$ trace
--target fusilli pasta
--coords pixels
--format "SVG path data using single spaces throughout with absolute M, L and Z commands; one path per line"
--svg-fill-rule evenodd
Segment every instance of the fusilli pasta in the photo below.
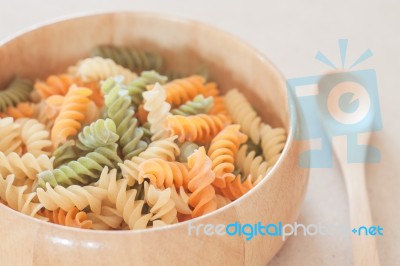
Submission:
M 120 76 L 124 78 L 123 83 L 127 84 L 131 83 L 137 76 L 134 72 L 132 72 L 128 69 L 116 64 L 113 60 L 109 59 L 105 59 L 101 57 L 95 57 L 91 58 L 88 58 L 78 62 L 76 66 L 70 68 L 69 71 L 70 74 L 75 75 L 82 79 L 83 82 L 101 81 L 111 77 Z
M 232 173 L 235 167 L 234 166 L 235 157 L 239 148 L 242 143 L 246 142 L 247 136 L 239 131 L 241 125 L 230 125 L 224 128 L 212 141 L 208 151 L 208 155 L 212 161 L 212 168 L 215 174 L 214 186 L 224 188 L 227 182 L 231 182 L 235 177 Z
M 20 134 L 23 146 L 25 151 L 35 156 L 38 156 L 42 154 L 50 155 L 52 148 L 52 143 L 50 140 L 50 135 L 49 131 L 45 127 L 45 125 L 34 119 L 23 118 L 15 120 L 15 123 L 21 125 Z
M 10 117 L 6 117 L 8 118 L 0 118 L 0 152 L 2 152 L 7 155 L 8 154 L 12 152 L 15 152 L 19 154 L 22 152 L 22 141 L 20 135 L 21 129 L 21 125 L 14 123 L 14 119 Z
M 143 71 L 140 76 L 132 81 L 127 87 L 128 93 L 132 100 L 132 103 L 135 110 L 136 110 L 143 100 L 143 98 L 142 94 L 146 91 L 146 86 L 158 83 L 163 84 L 167 81 L 167 77 L 161 75 L 155 71 Z
M 88 97 L 92 94 L 92 91 L 89 89 L 81 87 L 73 87 L 69 89 L 69 90 L 62 104 L 60 112 L 55 121 L 51 133 L 51 139 L 53 143 L 54 147 L 58 147 L 59 144 L 65 142 L 69 136 L 73 136 L 77 134 L 82 125 L 81 124 L 84 120 L 84 113 L 90 101 Z
M 95 57 L 98 56 L 105 58 L 109 58 L 118 64 L 130 69 L 131 70 L 137 72 L 144 70 L 149 70 L 153 69 L 157 71 L 162 69 L 163 62 L 162 58 L 156 54 L 129 47 L 122 47 L 106 45 L 102 45 L 97 47 L 92 50 L 91 55 Z
M 29 99 L 30 93 L 32 90 L 32 84 L 29 80 L 25 80 L 20 78 L 15 78 L 5 89 L 1 90 L 0 91 L 0 112 L 4 112 L 7 108 L 12 106 L 16 106 L 18 103 L 27 101 Z
M 31 216 L 35 216 L 40 209 L 42 208 L 42 204 L 33 202 L 34 197 L 35 199 L 36 193 L 34 192 L 26 193 L 27 187 L 26 185 L 20 186 L 13 185 L 15 177 L 14 175 L 9 175 L 5 178 L 0 175 L 0 198 L 7 202 L 7 205 L 11 208 L 27 215 Z
M 212 161 L 206 154 L 204 147 L 201 147 L 191 155 L 188 159 L 189 174 L 188 175 L 188 189 L 192 193 L 189 198 L 189 204 L 194 208 L 192 213 L 192 217 L 198 217 L 205 214 L 213 211 L 217 208 L 217 204 L 216 200 L 215 191 L 212 185 L 215 179 L 215 174 L 212 170 Z
M 117 134 L 120 136 L 119 143 L 122 148 L 122 152 L 124 156 L 124 159 L 129 159 L 143 151 L 147 147 L 147 143 L 143 141 L 144 131 L 138 126 L 138 122 L 134 115 L 134 110 L 130 105 L 131 101 L 129 97 L 126 93 L 126 91 L 122 91 L 118 83 L 113 79 L 109 79 L 103 84 L 102 89 L 105 94 L 105 104 L 107 108 L 106 115 L 115 122 L 117 129 Z
M 226 125 L 230 124 L 230 120 L 227 116 L 220 114 L 216 115 L 198 114 L 200 115 L 188 116 L 173 115 L 167 117 L 167 126 L 171 131 L 173 135 L 177 135 L 180 142 L 189 141 L 196 142 L 205 143 L 209 141 L 219 133 Z
M 169 133 L 165 127 L 164 123 L 169 115 L 170 117 L 170 108 L 171 108 L 170 104 L 165 102 L 166 94 L 164 88 L 157 82 L 152 90 L 143 93 L 143 97 L 145 101 L 144 105 L 144 109 L 149 112 L 147 117 L 147 121 L 151 124 L 150 130 L 153 135 L 152 140 L 162 139 L 163 138 L 168 137 Z
M 260 142 L 261 118 L 255 111 L 251 105 L 247 100 L 244 95 L 237 90 L 238 89 L 234 89 L 227 92 L 225 96 L 225 102 L 228 110 L 232 118 L 234 123 L 240 124 L 242 131 L 251 138 L 251 139 L 255 144 L 259 144 Z

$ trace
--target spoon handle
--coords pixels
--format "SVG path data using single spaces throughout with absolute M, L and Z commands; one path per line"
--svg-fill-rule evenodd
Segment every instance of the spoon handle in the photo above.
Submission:
M 370 235 L 365 235 L 369 228 L 369 227 L 373 225 L 365 179 L 365 171 L 364 164 L 347 164 L 342 165 L 346 186 L 348 196 L 350 213 L 350 218 L 351 230 L 356 229 L 358 232 L 353 232 L 352 237 L 353 261 L 353 265 L 360 266 L 380 266 L 376 243 L 376 236 Z M 362 226 L 366 226 L 366 229 L 358 229 Z M 378 233 L 375 229 L 375 233 L 378 234 Z

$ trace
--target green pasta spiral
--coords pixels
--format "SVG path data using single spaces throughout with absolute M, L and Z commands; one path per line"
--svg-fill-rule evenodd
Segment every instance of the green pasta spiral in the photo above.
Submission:
M 101 172 L 105 166 L 116 168 L 118 164 L 122 162 L 117 153 L 117 144 L 114 143 L 104 147 L 100 147 L 89 153 L 85 156 L 80 158 L 75 161 L 71 161 L 67 164 L 53 170 L 44 171 L 38 174 L 38 185 L 44 189 L 47 182 L 53 187 L 60 185 L 66 187 L 75 184 L 86 185 L 99 178 Z
M 55 158 L 53 165 L 56 168 L 71 161 L 76 159 L 78 156 L 78 152 L 75 146 L 75 141 L 73 140 L 68 140 L 57 148 L 53 153 L 53 155 Z
M 107 117 L 113 120 L 116 126 L 116 131 L 120 138 L 119 141 L 124 159 L 130 159 L 146 149 L 147 143 L 142 140 L 144 133 L 143 129 L 138 126 L 138 121 L 134 116 L 134 111 L 131 105 L 131 100 L 126 90 L 122 90 L 119 84 L 112 78 L 107 80 L 106 80 L 102 86 L 102 90 L 105 95 L 105 105 L 107 108 Z
M 175 109 L 171 111 L 174 115 L 178 115 L 187 116 L 191 115 L 204 114 L 208 112 L 212 107 L 214 103 L 214 101 L 212 97 L 205 98 L 203 95 L 197 95 L 193 100 L 189 101 Z
M 188 157 L 193 154 L 193 152 L 199 148 L 199 147 L 196 143 L 192 142 L 185 142 L 181 144 L 179 148 L 180 148 L 180 151 L 179 158 L 178 158 L 180 162 L 186 162 L 188 161 Z
M 79 149 L 83 151 L 91 151 L 99 147 L 106 146 L 110 144 L 118 142 L 119 137 L 116 131 L 116 126 L 113 120 L 109 119 L 98 119 L 98 120 L 85 127 L 79 134 L 78 137 L 79 140 L 76 146 Z
M 1 112 L 5 111 L 8 107 L 12 106 L 16 106 L 18 103 L 26 101 L 29 99 L 30 92 L 31 92 L 33 88 L 32 83 L 31 81 L 23 79 L 16 77 L 4 90 L 0 91 L 0 112 Z
M 110 58 L 116 63 L 130 69 L 135 72 L 140 72 L 144 70 L 149 70 L 153 69 L 157 71 L 161 70 L 163 65 L 163 59 L 158 55 L 145 51 L 129 47 L 125 47 L 106 45 L 102 45 L 93 49 L 91 53 L 92 56 L 99 56 L 105 58 Z
M 153 84 L 157 83 L 163 84 L 167 81 L 167 77 L 161 75 L 155 71 L 143 71 L 139 77 L 131 82 L 127 87 L 128 93 L 131 97 L 132 99 L 132 103 L 135 109 L 137 109 L 140 104 L 141 104 L 143 100 L 142 93 L 147 90 L 146 89 L 147 86 Z

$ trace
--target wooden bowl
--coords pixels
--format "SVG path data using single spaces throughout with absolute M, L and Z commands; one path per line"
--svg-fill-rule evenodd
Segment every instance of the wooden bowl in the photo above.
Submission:
M 121 12 L 85 16 L 57 22 L 38 27 L 0 43 L 0 87 L 4 86 L 16 74 L 33 79 L 44 78 L 50 74 L 65 71 L 68 66 L 89 55 L 89 51 L 95 46 L 101 44 L 129 45 L 159 53 L 165 58 L 168 69 L 185 73 L 195 71 L 199 65 L 204 64 L 209 68 L 211 79 L 216 81 L 224 92 L 235 87 L 244 93 L 267 122 L 274 126 L 283 126 L 289 132 L 287 143 L 279 160 L 263 181 L 241 198 L 217 211 L 191 221 L 192 225 L 206 224 L 251 223 L 292 223 L 297 219 L 306 188 L 309 170 L 298 167 L 298 155 L 303 148 L 302 143 L 293 141 L 293 132 L 299 128 L 295 107 L 289 104 L 284 78 L 266 58 L 238 39 L 226 33 L 201 23 L 147 13 Z M 81 265 L 94 264 L 98 265 L 159 264 L 178 265 L 182 264 L 249 265 L 265 265 L 278 251 L 283 244 L 281 237 L 257 236 L 247 242 L 244 236 L 212 236 L 189 234 L 188 221 L 158 229 L 131 231 L 98 231 L 73 229 L 43 222 L 21 214 L 1 205 L 0 210 L 1 260 L 4 265 L 46 265 L 50 264 Z

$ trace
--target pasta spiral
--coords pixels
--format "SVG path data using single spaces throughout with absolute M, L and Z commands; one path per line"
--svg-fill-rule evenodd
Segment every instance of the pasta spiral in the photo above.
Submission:
M 52 75 L 47 78 L 45 82 L 41 81 L 36 81 L 34 85 L 34 88 L 43 99 L 45 99 L 53 95 L 66 95 L 71 85 L 75 84 L 77 82 L 75 82 L 73 77 L 69 75 L 61 74 L 63 75 Z
M 212 161 L 212 169 L 216 176 L 213 184 L 217 187 L 225 187 L 227 182 L 231 182 L 235 177 L 232 173 L 234 169 L 234 163 L 236 154 L 241 144 L 247 141 L 247 136 L 239 131 L 240 125 L 233 124 L 235 125 L 230 125 L 224 128 L 212 141 L 208 151 L 208 155 Z
M 194 98 L 199 94 L 201 94 L 206 97 L 218 95 L 217 87 L 215 83 L 209 83 L 205 84 L 205 80 L 203 76 L 194 75 L 189 77 L 181 79 L 177 79 L 165 84 L 165 88 L 167 95 L 166 101 L 173 106 L 179 106 Z
M 112 119 L 108 119 L 104 120 L 99 118 L 96 122 L 94 122 L 88 126 L 84 127 L 81 133 L 79 133 L 78 138 L 79 140 L 76 145 L 77 148 L 83 151 L 92 151 L 99 147 L 106 146 L 117 142 L 119 138 L 118 134 L 116 132 L 116 126 Z
M 150 208 L 149 213 L 153 215 L 150 219 L 153 223 L 153 227 L 157 220 L 159 223 L 155 225 L 158 227 L 164 225 L 175 223 L 177 222 L 177 211 L 175 207 L 175 202 L 171 198 L 171 187 L 163 190 L 158 189 L 154 186 L 145 182 L 144 187 L 145 185 L 145 195 L 144 199 L 147 204 Z
M 251 179 L 251 177 L 247 177 L 243 183 L 241 182 L 241 178 L 242 177 L 238 176 L 232 181 L 234 182 L 227 183 L 226 187 L 219 190 L 223 196 L 224 195 L 227 199 L 234 200 L 240 197 L 246 193 L 252 188 L 253 188 L 254 184 Z
M 204 96 L 200 94 L 193 98 L 193 100 L 189 101 L 175 109 L 174 109 L 170 112 L 175 115 L 181 115 L 186 116 L 190 115 L 203 114 L 207 114 L 209 110 L 213 107 L 214 103 L 214 101 L 213 97 L 209 97 L 205 98 Z
M 55 158 L 54 163 L 54 167 L 57 168 L 62 165 L 68 162 L 77 158 L 78 154 L 79 151 L 76 149 L 75 142 L 74 140 L 69 140 L 64 143 L 54 150 L 53 155 Z
M 32 103 L 25 102 L 21 102 L 14 107 L 14 106 L 9 107 L 4 111 L 5 112 L 0 114 L 0 117 L 13 117 L 14 119 L 23 118 L 31 118 L 34 116 L 35 112 L 34 108 Z
M 117 129 L 116 133 L 120 136 L 119 143 L 122 148 L 122 152 L 124 156 L 124 159 L 129 159 L 137 155 L 147 147 L 147 143 L 143 141 L 144 131 L 138 127 L 138 120 L 134 116 L 134 110 L 130 105 L 131 101 L 128 95 L 124 94 L 119 85 L 113 79 L 109 79 L 103 84 L 102 89 L 105 94 L 105 104 L 107 108 L 107 116 L 115 122 Z
M 138 180 L 139 176 L 139 165 L 145 161 L 149 159 L 158 158 L 166 160 L 171 161 L 175 160 L 175 156 L 179 155 L 180 151 L 178 145 L 173 141 L 177 138 L 174 136 L 166 139 L 158 140 L 153 142 L 149 144 L 148 148 L 137 156 L 134 157 L 130 160 L 125 160 L 123 164 L 119 164 L 124 178 L 128 179 L 128 184 L 132 185 Z
M 83 114 L 85 111 L 90 101 L 88 97 L 92 94 L 92 91 L 89 89 L 81 87 L 72 87 L 68 92 L 62 104 L 60 112 L 55 121 L 51 133 L 51 139 L 55 148 L 61 143 L 65 142 L 69 136 L 73 136 L 77 134 L 79 129 L 81 128 L 81 124 L 85 118 Z
M 95 213 L 100 213 L 102 204 L 102 200 L 106 198 L 107 194 L 107 190 L 93 186 L 84 186 L 72 185 L 66 188 L 58 185 L 53 188 L 47 182 L 45 191 L 43 188 L 37 188 L 37 196 L 41 204 L 47 209 L 52 211 L 56 210 L 60 208 L 65 211 L 68 211 L 76 206 L 80 210 L 82 210 L 89 206 L 91 210 Z
M 195 143 L 191 142 L 185 142 L 181 144 L 179 148 L 180 148 L 180 153 L 179 158 L 178 158 L 180 162 L 187 162 L 187 158 L 192 154 L 193 154 L 194 151 L 200 147 Z
M 15 78 L 5 89 L 0 91 L 0 112 L 3 112 L 9 107 L 17 105 L 18 103 L 27 101 L 29 98 L 30 93 L 32 90 L 32 84 L 29 80 L 25 80 L 20 78 Z
M 70 227 L 73 227 L 85 229 L 91 229 L 92 227 L 92 221 L 88 219 L 87 215 L 84 211 L 80 211 L 75 207 L 66 212 L 66 211 L 58 209 L 53 211 L 50 211 L 46 209 L 42 210 L 41 215 L 49 219 L 49 222 Z
M 36 157 L 30 153 L 27 153 L 22 156 L 15 153 L 11 153 L 7 155 L 0 151 L 0 175 L 7 176 L 11 174 L 15 174 L 15 179 L 19 180 L 23 180 L 27 178 L 32 180 L 36 180 L 36 175 L 41 172 L 47 170 L 53 170 L 53 162 L 54 158 L 50 158 L 46 155 L 43 154 Z
M 203 143 L 205 143 L 209 141 L 221 131 L 224 127 L 230 123 L 230 119 L 226 116 L 221 114 L 216 115 L 198 114 L 200 115 L 189 116 L 185 116 L 175 115 L 167 117 L 167 126 L 171 131 L 173 135 L 177 135 L 180 142 L 189 141 L 193 141 Z
M 13 209 L 30 216 L 36 216 L 37 212 L 42 208 L 42 204 L 38 203 L 34 203 L 33 200 L 37 194 L 35 192 L 25 193 L 28 187 L 26 185 L 20 186 L 13 185 L 15 177 L 14 175 L 8 175 L 4 180 L 4 176 L 0 176 L 0 198 L 8 203 L 6 204 Z
M 123 223 L 123 219 L 117 211 L 117 210 L 111 207 L 107 206 L 102 206 L 100 214 L 93 213 L 89 213 L 87 214 L 89 219 L 92 220 L 92 228 L 98 230 L 102 230 L 119 229 L 121 226 L 122 221 Z
M 56 185 L 67 186 L 74 184 L 87 184 L 94 180 L 99 178 L 98 174 L 101 172 L 104 166 L 115 167 L 121 160 L 117 154 L 117 144 L 114 143 L 107 146 L 97 148 L 83 157 L 81 157 L 75 161 L 72 161 L 53 170 L 44 171 L 38 174 L 38 185 L 43 188 L 46 187 L 47 181 L 54 188 Z
M 54 123 L 58 116 L 61 109 L 62 101 L 63 103 L 64 101 L 64 97 L 52 96 L 45 100 L 41 100 L 39 103 L 34 106 L 35 111 L 35 115 L 32 117 L 36 119 L 41 123 L 44 124 L 48 130 L 51 130 L 54 124 Z M 62 100 L 61 104 L 57 102 L 57 104 L 53 103 L 52 99 L 56 98 L 59 100 L 63 99 Z
M 172 186 L 171 189 L 171 199 L 175 202 L 175 206 L 178 212 L 179 213 L 185 215 L 191 215 L 192 211 L 190 207 L 189 206 L 189 196 L 186 192 L 183 187 L 179 187 L 179 194 L 176 188 Z
M 285 129 L 281 128 L 272 128 L 266 124 L 262 124 L 261 133 L 260 131 L 261 137 L 261 145 L 263 152 L 264 157 L 267 162 L 269 168 L 273 166 L 278 159 L 285 145 L 286 141 L 286 136 Z
M 142 94 L 146 91 L 146 87 L 149 85 L 157 83 L 163 84 L 167 81 L 167 77 L 161 75 L 155 71 L 143 71 L 140 76 L 132 81 L 127 87 L 128 93 L 132 100 L 132 102 L 133 106 L 136 110 L 143 100 L 143 98 Z
M 125 47 L 105 45 L 101 45 L 93 49 L 91 53 L 92 56 L 99 56 L 105 58 L 109 58 L 118 64 L 128 68 L 133 71 L 139 72 L 143 70 L 148 70 L 152 69 L 157 70 L 161 70 L 163 63 L 162 58 L 158 55 L 145 51 L 129 47 Z
M 169 134 L 165 127 L 164 128 L 164 123 L 168 116 L 170 116 L 170 108 L 171 108 L 170 104 L 165 102 L 166 94 L 164 88 L 157 82 L 152 90 L 143 93 L 143 97 L 145 101 L 144 105 L 144 109 L 149 112 L 147 117 L 147 121 L 151 124 L 150 130 L 153 135 L 152 140 L 161 139 L 167 137 Z
M 173 162 L 166 161 L 162 159 L 154 158 L 145 161 L 139 165 L 139 177 L 138 179 L 139 183 L 142 183 L 144 179 L 149 179 L 151 184 L 159 188 L 165 188 L 173 186 L 177 187 L 177 188 L 182 186 L 187 187 L 187 181 L 188 171 L 187 167 L 183 164 L 175 161 Z
M 227 92 L 225 96 L 225 101 L 228 110 L 232 118 L 234 123 L 240 124 L 242 131 L 247 135 L 248 135 L 253 142 L 258 145 L 260 142 L 261 118 L 256 112 L 251 105 L 247 100 L 243 94 L 236 89 L 234 89 Z
M 50 133 L 45 127 L 45 125 L 34 119 L 22 118 L 16 120 L 15 123 L 21 125 L 21 139 L 24 146 L 25 150 L 35 156 L 38 156 L 42 154 L 50 155 L 52 148 L 52 143 L 49 137 Z
M 188 189 L 192 193 L 189 198 L 189 203 L 194 209 L 192 213 L 192 217 L 195 218 L 215 210 L 217 206 L 215 191 L 211 184 L 213 183 L 215 178 L 215 174 L 212 170 L 212 161 L 206 154 L 204 147 L 201 147 L 191 155 L 188 159 L 189 174 L 188 175 Z
M 236 155 L 236 159 L 235 162 L 236 166 L 240 169 L 244 176 L 248 177 L 251 176 L 252 181 L 254 181 L 259 178 L 263 178 L 266 174 L 268 169 L 268 165 L 261 156 L 256 156 L 256 152 L 254 151 L 248 151 L 248 146 L 246 145 L 242 145 Z
M 69 73 L 77 76 L 84 82 L 88 82 L 105 80 L 111 77 L 120 76 L 124 78 L 123 83 L 127 84 L 131 83 L 137 76 L 135 73 L 117 64 L 111 59 L 105 59 L 101 57 L 95 57 L 91 58 L 88 58 L 81 61 L 74 67 L 69 68 Z
M 105 167 L 102 172 L 97 185 L 102 188 L 107 190 L 107 197 L 108 205 L 117 211 L 113 213 L 110 209 L 106 209 L 102 217 L 97 217 L 99 218 L 110 227 L 115 228 L 117 219 L 115 217 L 110 219 L 110 215 L 114 214 L 113 216 L 117 215 L 121 217 L 129 227 L 130 229 L 145 228 L 151 216 L 149 215 L 142 215 L 142 210 L 144 206 L 144 201 L 135 201 L 139 191 L 132 189 L 128 189 L 128 179 L 123 179 L 117 180 L 117 173 L 116 168 L 108 171 L 108 167 Z M 108 215 L 104 215 L 104 214 L 108 213 Z
M 14 119 L 9 117 L 5 118 L 0 118 L 0 152 L 2 152 L 7 155 L 8 154 L 12 152 L 15 152 L 20 154 L 22 150 L 21 145 L 22 145 L 22 141 L 20 137 L 20 133 L 21 127 L 19 124 L 14 123 Z
M 217 114 L 221 114 L 228 115 L 229 113 L 225 103 L 225 100 L 220 96 L 215 96 L 214 99 L 214 103 L 210 110 L 209 108 L 208 114 L 212 114 L 216 115 Z

